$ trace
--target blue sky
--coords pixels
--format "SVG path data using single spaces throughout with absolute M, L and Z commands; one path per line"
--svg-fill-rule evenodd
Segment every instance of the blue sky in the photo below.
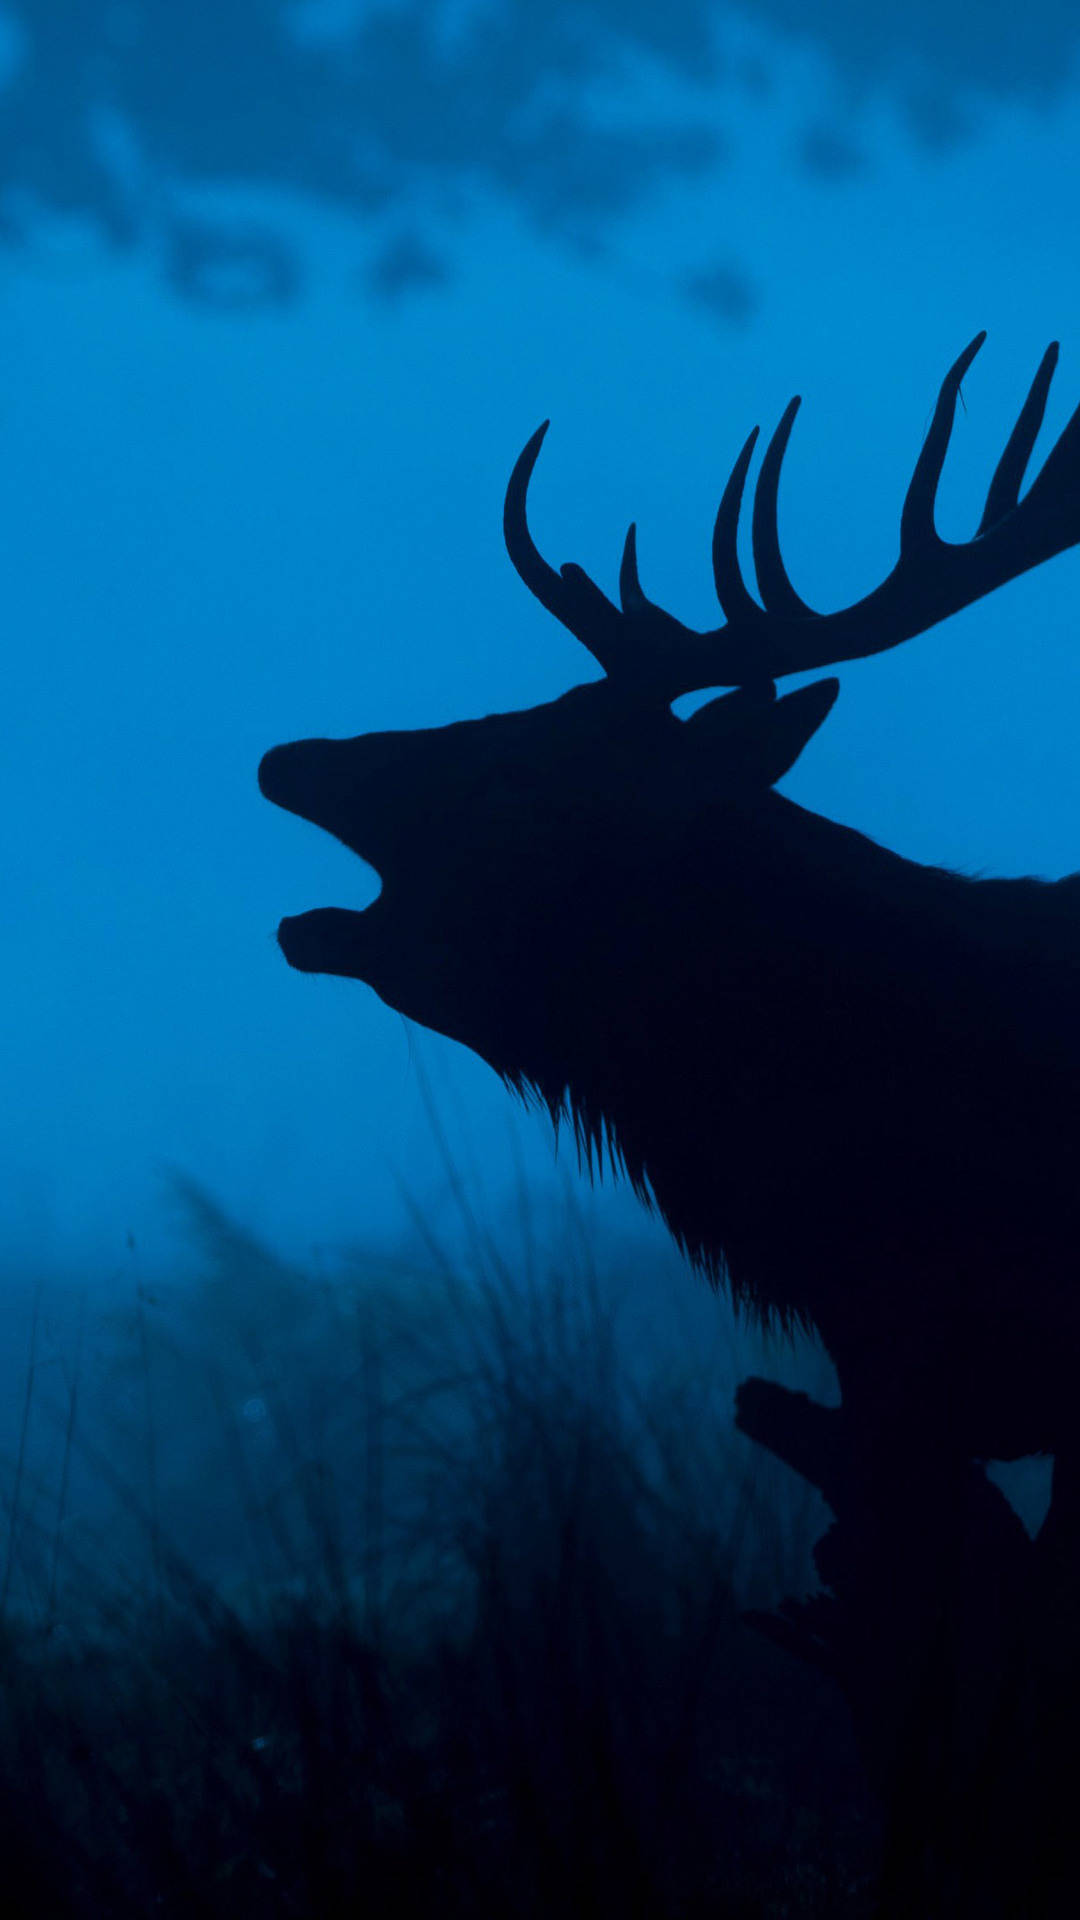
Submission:
M 536 539 L 554 561 L 574 557 L 610 588 L 631 517 L 646 590 L 691 623 L 715 624 L 708 540 L 719 490 L 750 425 L 770 429 L 793 391 L 804 395 L 781 493 L 782 536 L 793 579 L 824 610 L 865 593 L 893 564 L 902 496 L 942 373 L 979 327 L 990 337 L 969 377 L 941 495 L 940 530 L 957 539 L 973 531 L 995 460 L 1047 341 L 1063 346 L 1039 459 L 1080 398 L 1080 260 L 1073 245 L 1080 95 L 1068 80 L 1059 10 L 1032 10 L 1058 50 L 1057 84 L 981 72 L 969 97 L 940 43 L 937 97 L 956 106 L 922 129 L 872 59 L 844 62 L 845 9 L 827 10 L 834 34 L 788 41 L 780 5 L 725 17 L 726 65 L 663 58 L 644 36 L 607 69 L 574 81 L 567 149 L 588 124 L 614 133 L 720 128 L 715 157 L 659 163 L 626 195 L 545 187 L 547 212 L 470 154 L 401 163 L 389 224 L 290 181 L 287 152 L 274 179 L 181 180 L 182 142 L 154 176 L 127 168 L 145 215 L 130 245 L 107 247 L 63 174 L 64 191 L 12 189 L 21 245 L 0 256 L 0 503 L 5 583 L 2 978 L 0 1243 L 12 1264 L 107 1275 L 133 1231 L 149 1264 L 169 1261 L 176 1237 L 165 1170 L 178 1166 L 290 1255 L 356 1241 L 395 1245 L 408 1221 L 400 1183 L 442 1219 L 446 1184 L 423 1098 L 426 1075 L 458 1154 L 498 1211 L 519 1178 L 551 1185 L 550 1136 L 462 1049 L 407 1026 L 359 984 L 291 974 L 272 937 L 281 914 L 371 898 L 375 878 L 343 849 L 260 799 L 254 769 L 267 746 L 294 737 L 435 724 L 549 699 L 596 669 L 521 586 L 501 547 L 501 496 L 515 455 L 542 417 L 553 419 L 530 501 Z M 784 786 L 790 795 L 917 858 L 975 872 L 1059 875 L 1080 865 L 1076 765 L 1079 556 L 1072 553 L 894 653 L 842 669 L 838 707 Z M 253 222 L 304 263 L 291 297 L 228 308 L 178 291 L 159 183 L 192 222 Z M 837 148 L 832 167 L 799 162 L 814 127 Z M 631 1202 L 613 1195 L 599 1209 L 622 1229 L 637 1219 Z

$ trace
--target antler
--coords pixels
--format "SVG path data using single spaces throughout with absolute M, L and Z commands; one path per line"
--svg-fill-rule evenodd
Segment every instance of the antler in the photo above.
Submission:
M 800 399 L 791 400 L 765 452 L 752 503 L 752 549 L 761 605 L 747 589 L 737 556 L 737 530 L 746 478 L 758 431 L 755 427 L 740 452 L 721 499 L 711 540 L 714 578 L 726 625 L 703 633 L 690 628 L 646 598 L 638 579 L 634 524 L 628 530 L 620 570 L 620 611 L 574 563 L 555 570 L 540 555 L 527 526 L 526 491 L 549 421 L 534 433 L 514 465 L 504 501 L 504 534 L 511 561 L 532 592 L 592 653 L 613 681 L 667 698 L 708 687 L 746 685 L 877 653 L 897 645 L 1080 541 L 1080 407 L 1073 413 L 1022 502 L 1018 493 L 1042 422 L 1059 343 L 1048 346 L 994 474 L 976 535 L 969 542 L 946 542 L 934 526 L 934 507 L 962 380 L 987 336 L 979 332 L 947 372 L 901 511 L 899 559 L 877 589 L 849 607 L 825 616 L 814 611 L 796 593 L 782 561 L 776 520 L 780 470 Z

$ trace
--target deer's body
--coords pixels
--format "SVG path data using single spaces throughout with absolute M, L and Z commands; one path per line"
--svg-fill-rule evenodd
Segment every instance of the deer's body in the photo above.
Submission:
M 641 915 L 631 915 L 617 946 L 606 924 L 592 965 L 555 1006 L 562 1033 L 574 1036 L 569 1103 L 598 1136 L 607 1121 L 632 1178 L 650 1188 L 669 1227 L 696 1261 L 727 1276 L 741 1301 L 815 1324 L 839 1368 L 845 1403 L 917 1398 L 939 1443 L 991 1458 L 1058 1448 L 1064 1429 L 1076 1430 L 1075 1374 L 1080 1355 L 1080 882 L 973 881 L 910 863 L 772 793 L 706 833 L 670 844 L 640 877 Z M 561 1087 L 540 1065 L 532 1075 L 555 1110 Z
M 596 656 L 606 676 L 545 706 L 430 731 L 291 743 L 265 755 L 258 777 L 267 797 L 328 829 L 381 872 L 384 891 L 365 912 L 323 909 L 282 921 L 278 940 L 294 967 L 365 979 L 391 1007 L 473 1048 L 513 1086 L 571 1124 L 593 1167 L 611 1149 L 693 1259 L 756 1311 L 816 1325 L 837 1366 L 843 1406 L 832 1411 L 765 1381 L 742 1383 L 736 1423 L 822 1489 L 837 1519 L 814 1552 L 827 1592 L 769 1617 L 767 1629 L 834 1673 L 847 1693 L 868 1770 L 889 1808 L 881 1914 L 1058 1915 L 1058 1894 L 1032 1902 L 1032 1861 L 1059 1890 L 1075 1878 L 1075 1726 L 1080 1709 L 1080 1393 L 1080 880 L 973 880 L 914 864 L 773 791 L 834 701 L 834 679 L 776 699 L 775 677 L 891 647 L 1080 539 L 1080 409 L 1021 501 L 1019 489 L 1040 425 L 1057 349 L 1047 352 L 993 478 L 976 538 L 951 546 L 934 529 L 934 499 L 960 385 L 981 336 L 948 373 L 904 504 L 898 565 L 874 594 L 834 616 L 816 616 L 795 593 L 780 560 L 775 499 L 794 402 L 764 455 L 751 520 L 760 605 L 742 580 L 735 536 L 753 436 L 734 467 L 714 527 L 713 568 L 726 625 L 696 634 L 645 599 L 628 535 L 617 609 L 577 567 L 550 568 L 530 538 L 524 500 L 544 430 L 533 436 L 510 477 L 504 523 L 511 559 L 533 592 Z M 977 1461 L 1045 1450 L 1055 1455 L 1051 1511 L 1034 1544 Z M 670 710 L 679 693 L 734 686 L 682 722 Z
M 380 870 L 384 893 L 363 914 L 327 909 L 283 921 L 279 940 L 294 966 L 366 979 L 392 1007 L 472 1047 L 510 1083 L 570 1119 L 593 1160 L 613 1143 L 639 1193 L 653 1197 L 682 1247 L 754 1310 L 817 1325 L 837 1365 L 845 1403 L 871 1428 L 918 1403 L 928 1444 L 971 1458 L 1058 1450 L 1080 1426 L 1071 1383 L 1080 1352 L 1080 880 L 973 880 L 912 863 L 772 790 L 832 705 L 838 683 L 826 679 L 777 701 L 771 676 L 889 646 L 1080 538 L 1076 415 L 1021 503 L 1018 489 L 1041 419 L 1056 350 L 1048 351 L 992 483 L 978 538 L 952 547 L 933 530 L 933 502 L 960 382 L 979 340 L 949 373 L 904 506 L 900 561 L 887 582 L 857 607 L 822 619 L 800 602 L 780 563 L 775 518 L 779 466 L 795 405 L 767 450 L 753 510 L 754 553 L 765 609 L 754 603 L 740 576 L 734 538 L 752 438 L 727 485 L 714 536 L 714 572 L 729 623 L 710 636 L 690 632 L 641 593 L 631 529 L 620 574 L 621 612 L 576 567 L 552 570 L 531 545 L 524 496 L 544 430 L 525 449 L 507 490 L 506 531 L 512 559 L 534 592 L 597 655 L 607 676 L 543 707 L 424 732 L 293 743 L 265 756 L 259 778 L 268 797 L 327 828 Z M 669 707 L 677 693 L 735 682 L 737 690 L 679 721 Z

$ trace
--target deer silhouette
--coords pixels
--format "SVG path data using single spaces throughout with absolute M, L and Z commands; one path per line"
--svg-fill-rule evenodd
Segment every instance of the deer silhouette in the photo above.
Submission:
M 842 1602 L 843 1628 L 822 1629 L 822 1608 L 777 1623 L 841 1671 L 881 1777 L 894 1767 L 911 1667 L 898 1657 L 882 1690 L 880 1639 L 903 1615 L 921 1616 L 907 1638 L 923 1647 L 947 1562 L 965 1596 L 1014 1590 L 1030 1542 L 975 1462 L 1045 1451 L 1055 1455 L 1055 1530 L 1071 1544 L 1080 1537 L 1080 879 L 972 879 L 906 859 L 775 791 L 836 700 L 838 680 L 824 678 L 777 698 L 776 679 L 895 647 L 1080 540 L 1080 408 L 1020 499 L 1059 351 L 1048 347 L 993 476 L 975 537 L 952 544 L 937 533 L 933 512 L 961 383 L 986 336 L 980 332 L 946 374 L 901 512 L 899 560 L 881 586 L 843 611 L 821 616 L 800 599 L 782 563 L 776 513 L 781 466 L 799 402 L 791 401 L 765 452 L 752 501 L 752 547 L 760 601 L 744 583 L 736 536 L 756 429 L 736 460 L 716 517 L 711 556 L 724 625 L 698 633 L 649 600 L 640 586 L 633 525 L 625 539 L 617 608 L 578 565 L 549 566 L 529 535 L 525 497 L 548 422 L 529 439 L 508 481 L 503 520 L 509 556 L 530 591 L 596 658 L 604 676 L 542 706 L 438 728 L 279 745 L 262 759 L 258 781 L 267 798 L 329 831 L 379 871 L 383 891 L 363 912 L 326 908 L 282 920 L 278 943 L 292 967 L 365 980 L 389 1006 L 476 1051 L 515 1093 L 571 1128 L 587 1170 L 622 1169 L 699 1269 L 754 1315 L 818 1331 L 838 1371 L 842 1408 L 830 1410 L 757 1381 L 743 1386 L 740 1424 L 821 1486 L 843 1523 L 819 1546 L 819 1568 Z M 981 1606 L 975 1681 L 1004 1646 L 997 1602 Z M 670 708 L 677 695 L 727 687 L 683 721 Z M 908 1561 L 925 1575 L 916 1597 Z
M 365 980 L 388 1005 L 480 1053 L 513 1090 L 571 1126 L 589 1170 L 620 1165 L 695 1263 L 755 1313 L 818 1328 L 836 1364 L 845 1398 L 919 1393 L 936 1443 L 999 1459 L 1054 1447 L 1075 1421 L 1073 1370 L 1080 1347 L 1080 1180 L 1080 878 L 974 880 L 903 858 L 774 791 L 833 704 L 839 683 L 829 677 L 777 699 L 776 677 L 890 648 L 1080 540 L 1080 409 L 1020 501 L 1058 351 L 1048 348 L 992 481 L 976 538 L 953 545 L 935 531 L 934 501 L 961 381 L 986 336 L 980 332 L 946 375 L 902 511 L 899 561 L 882 586 L 843 612 L 817 616 L 797 595 L 781 563 L 776 512 L 780 467 L 799 401 L 791 401 L 766 452 L 752 505 L 753 550 L 762 606 L 743 583 L 735 535 L 756 429 L 743 448 L 719 505 L 711 554 L 725 626 L 698 634 L 649 601 L 639 585 L 633 526 L 625 540 L 618 610 L 578 566 L 548 566 L 527 531 L 526 490 L 548 423 L 529 440 L 512 473 L 503 513 L 509 557 L 532 592 L 600 661 L 605 677 L 535 708 L 432 729 L 279 745 L 261 760 L 258 783 L 269 799 L 329 831 L 379 871 L 383 891 L 363 912 L 323 909 L 282 920 L 278 942 L 292 967 Z M 733 685 L 683 722 L 670 709 L 677 694 Z

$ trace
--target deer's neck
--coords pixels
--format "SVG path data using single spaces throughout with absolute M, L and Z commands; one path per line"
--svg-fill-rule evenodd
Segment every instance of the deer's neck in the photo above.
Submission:
M 566 1032 L 553 1076 L 535 1076 L 550 1108 L 569 1107 L 594 1156 L 612 1139 L 638 1191 L 651 1191 L 680 1243 L 709 1263 L 748 1275 L 747 1288 L 777 1299 L 797 1297 L 797 1268 L 817 1268 L 819 1291 L 842 1260 L 862 1262 L 884 1219 L 901 1218 L 912 1190 L 948 1193 L 957 1179 L 991 1178 L 1023 1111 L 1026 1127 L 1061 1065 L 1063 1038 L 1073 1071 L 1080 1052 L 1068 970 L 1060 947 L 1061 901 L 1054 885 L 1032 880 L 978 882 L 910 861 L 772 794 L 768 805 L 677 856 L 641 884 L 648 911 L 629 912 L 608 946 L 589 955 L 591 992 L 554 1013 Z M 1019 1044 L 1029 1060 L 1007 1088 L 1000 1085 L 994 1058 L 1015 1058 Z M 862 1208 L 866 1247 L 850 1228 Z

